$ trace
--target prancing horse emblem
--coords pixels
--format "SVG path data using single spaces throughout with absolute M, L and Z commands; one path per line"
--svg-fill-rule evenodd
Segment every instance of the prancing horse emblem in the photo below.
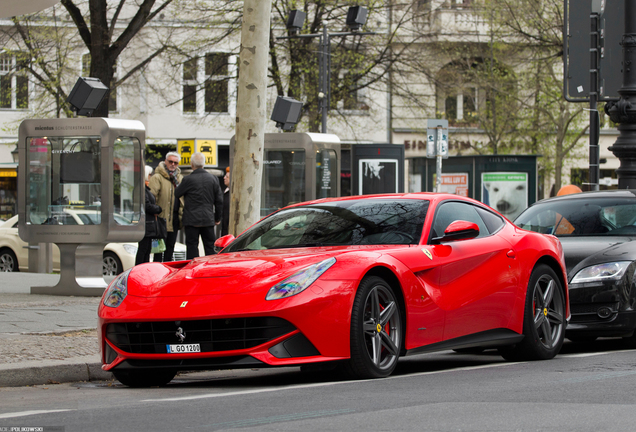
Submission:
M 179 340 L 180 342 L 184 342 L 186 335 L 185 331 L 180 327 L 178 327 L 177 331 L 175 334 Z

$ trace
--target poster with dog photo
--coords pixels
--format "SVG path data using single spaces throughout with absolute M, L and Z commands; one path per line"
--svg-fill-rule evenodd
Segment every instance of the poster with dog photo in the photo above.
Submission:
M 500 172 L 490 172 L 488 173 L 482 173 L 482 202 L 493 208 L 512 221 L 528 206 L 528 173 Z

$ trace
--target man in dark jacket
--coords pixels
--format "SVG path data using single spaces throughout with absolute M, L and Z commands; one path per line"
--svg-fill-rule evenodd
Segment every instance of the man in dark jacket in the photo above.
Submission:
M 215 240 L 214 227 L 221 222 L 223 206 L 223 195 L 217 177 L 203 169 L 205 158 L 202 153 L 198 152 L 192 155 L 191 160 L 192 173 L 183 179 L 175 191 L 175 198 L 184 197 L 184 205 L 182 222 L 185 232 L 187 252 L 187 259 L 191 259 L 199 256 L 198 248 L 199 236 L 201 237 L 206 255 L 214 254 L 214 244 Z

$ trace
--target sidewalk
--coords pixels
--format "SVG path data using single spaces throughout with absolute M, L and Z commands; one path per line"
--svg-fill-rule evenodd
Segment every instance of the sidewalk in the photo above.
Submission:
M 35 286 L 53 286 L 59 281 L 59 275 L 17 272 L 13 273 L 0 273 L 0 387 L 32 385 L 78 381 L 112 379 L 112 374 L 101 370 L 96 332 L 99 297 L 82 297 L 42 295 L 30 294 L 30 287 Z

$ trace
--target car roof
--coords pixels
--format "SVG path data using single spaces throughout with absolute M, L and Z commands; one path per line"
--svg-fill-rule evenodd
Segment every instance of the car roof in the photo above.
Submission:
M 583 200 L 590 200 L 606 198 L 636 198 L 636 191 L 624 189 L 620 190 L 590 191 L 547 198 L 536 202 L 532 206 L 539 204 L 549 202 Z

